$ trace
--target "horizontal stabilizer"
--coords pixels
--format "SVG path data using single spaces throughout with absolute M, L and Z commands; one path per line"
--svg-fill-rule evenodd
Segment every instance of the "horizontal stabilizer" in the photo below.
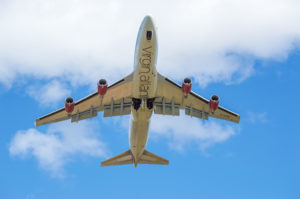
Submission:
M 102 162 L 101 161 L 101 166 L 108 166 L 119 165 L 132 164 L 133 162 L 133 160 L 131 150 L 129 150 L 127 151 L 122 153 L 109 159 Z
M 143 164 L 153 164 L 164 165 L 168 165 L 169 163 L 169 161 L 161 157 L 150 152 L 146 150 L 144 150 L 143 154 L 139 160 L 138 163 Z
M 131 150 L 129 150 L 127 151 L 122 153 L 109 159 L 102 162 L 101 161 L 101 166 L 110 166 L 117 165 L 134 164 L 134 166 L 137 166 L 137 164 L 151 164 L 164 165 L 168 165 L 169 163 L 169 161 L 163 158 L 145 150 L 144 151 L 140 158 L 139 158 L 137 162 L 135 162 L 132 154 Z

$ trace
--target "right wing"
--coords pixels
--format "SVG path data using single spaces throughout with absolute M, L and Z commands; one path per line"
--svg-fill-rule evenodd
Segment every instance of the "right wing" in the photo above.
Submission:
M 219 106 L 216 111 L 212 112 L 210 111 L 209 100 L 206 99 L 191 91 L 188 96 L 184 97 L 181 86 L 172 81 L 165 77 L 160 74 L 158 74 L 157 94 L 156 95 L 158 99 L 155 99 L 156 110 L 155 110 L 158 114 L 179 115 L 179 109 L 185 109 L 185 114 L 208 120 L 208 117 L 213 117 L 221 119 L 238 123 L 240 119 L 239 115 Z
M 130 114 L 131 99 L 132 91 L 132 86 L 133 74 L 126 77 L 112 85 L 108 87 L 106 94 L 104 96 L 100 97 L 97 92 L 94 93 L 76 102 L 74 109 L 71 113 L 67 113 L 64 107 L 56 111 L 39 118 L 35 122 L 35 126 L 40 126 L 46 124 L 52 123 L 69 119 L 73 122 L 97 116 L 97 112 L 104 111 L 104 117 Z

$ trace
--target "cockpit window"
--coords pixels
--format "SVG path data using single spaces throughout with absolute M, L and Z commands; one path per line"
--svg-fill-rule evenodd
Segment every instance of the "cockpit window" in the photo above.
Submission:
M 152 31 L 148 31 L 147 30 L 146 35 L 147 40 L 151 40 L 152 38 Z

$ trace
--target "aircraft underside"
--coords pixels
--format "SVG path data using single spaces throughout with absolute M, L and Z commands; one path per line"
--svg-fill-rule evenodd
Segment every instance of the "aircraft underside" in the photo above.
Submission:
M 71 122 L 77 122 L 89 118 L 96 117 L 99 112 L 103 112 L 103 117 L 109 117 L 125 115 L 131 115 L 130 121 L 129 142 L 130 149 L 116 156 L 102 162 L 101 166 L 132 164 L 136 167 L 139 164 L 155 164 L 168 165 L 169 161 L 146 150 L 145 149 L 149 134 L 149 125 L 152 114 L 179 116 L 181 110 L 185 110 L 185 114 L 194 117 L 206 120 L 210 117 L 216 118 L 238 123 L 240 119 L 239 115 L 219 106 L 219 97 L 214 95 L 208 100 L 191 91 L 192 83 L 190 78 L 184 78 L 181 86 L 160 74 L 156 71 L 157 49 L 157 42 L 155 26 L 151 17 L 146 15 L 140 27 L 137 39 L 135 53 L 134 71 L 126 77 L 108 87 L 107 80 L 100 79 L 97 85 L 97 92 L 94 93 L 76 102 L 69 96 L 65 101 L 65 107 L 37 119 L 34 125 L 38 126 L 61 121 L 71 119 Z

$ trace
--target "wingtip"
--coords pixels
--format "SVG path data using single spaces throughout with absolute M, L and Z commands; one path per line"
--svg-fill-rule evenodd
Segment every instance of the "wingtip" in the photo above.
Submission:
M 238 118 L 236 122 L 239 123 L 240 121 L 240 116 L 238 116 Z
M 42 125 L 43 124 L 41 124 L 39 119 L 36 119 L 34 123 L 35 127 L 38 127 Z

